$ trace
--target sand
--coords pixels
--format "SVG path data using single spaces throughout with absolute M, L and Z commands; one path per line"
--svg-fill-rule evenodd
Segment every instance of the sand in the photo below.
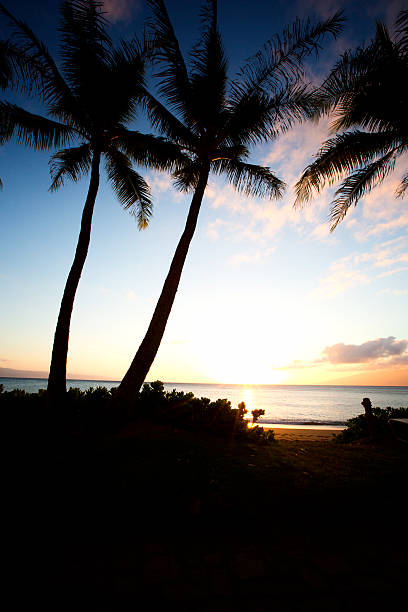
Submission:
M 300 441 L 298 442 L 307 441 L 320 441 L 324 442 L 332 440 L 334 435 L 340 433 L 341 429 L 315 429 L 287 428 L 271 427 L 275 433 L 275 437 L 277 440 Z

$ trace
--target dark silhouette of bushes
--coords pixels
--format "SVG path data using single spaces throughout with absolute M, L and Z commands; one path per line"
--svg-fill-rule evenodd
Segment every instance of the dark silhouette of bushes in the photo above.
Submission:
M 41 431 L 51 433 L 54 428 L 74 433 L 98 433 L 111 431 L 120 428 L 124 421 L 124 417 L 120 410 L 113 411 L 112 392 L 104 387 L 90 388 L 84 392 L 77 388 L 70 388 L 58 405 L 51 409 L 47 400 L 47 391 L 41 390 L 37 393 L 30 393 L 20 389 L 15 389 L 11 391 L 4 391 L 4 387 L 0 384 L 0 402 L 2 418 L 17 427 L 23 432 L 36 432 Z
M 232 408 L 231 403 L 228 399 L 218 399 L 212 402 L 209 398 L 196 398 L 192 392 L 186 393 L 174 389 L 170 392 L 165 392 L 163 382 L 156 381 L 144 384 L 135 405 L 135 417 L 169 425 L 182 429 L 206 431 L 222 436 L 231 436 L 244 437 L 259 442 L 268 442 L 274 440 L 274 433 L 270 430 L 265 430 L 260 427 L 249 428 L 245 416 L 247 412 L 244 401 L 240 403 L 237 409 Z
M 397 408 L 387 407 L 383 409 L 378 407 L 371 409 L 375 420 L 375 430 L 377 438 L 392 436 L 388 421 L 390 418 L 408 418 L 408 407 L 404 408 L 404 407 Z M 364 438 L 369 437 L 368 421 L 364 413 L 346 421 L 347 427 L 341 433 L 336 436 L 336 441 L 341 442 L 352 442 L 352 441 Z
M 174 390 L 166 393 L 162 382 L 157 381 L 150 383 L 145 383 L 134 406 L 131 416 L 115 396 L 115 389 L 110 390 L 105 387 L 97 387 L 82 391 L 78 388 L 70 388 L 58 407 L 50 410 L 47 401 L 47 391 L 41 390 L 36 394 L 17 389 L 5 392 L 0 384 L 0 402 L 3 418 L 12 419 L 14 426 L 22 427 L 28 432 L 40 429 L 44 432 L 54 428 L 80 435 L 115 433 L 125 426 L 128 421 L 147 421 L 159 424 L 171 425 L 175 428 L 207 432 L 224 437 L 239 437 L 246 438 L 255 442 L 264 443 L 274 440 L 274 432 L 257 426 L 249 429 L 245 416 L 247 412 L 244 401 L 235 410 L 228 399 L 219 399 L 212 401 L 207 398 L 196 398 L 194 394 Z

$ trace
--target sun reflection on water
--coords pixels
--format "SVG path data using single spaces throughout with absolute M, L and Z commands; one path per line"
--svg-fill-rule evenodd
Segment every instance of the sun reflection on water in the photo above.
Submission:
M 246 416 L 248 419 L 250 416 L 251 412 L 254 408 L 253 397 L 253 392 L 251 388 L 246 386 L 243 390 L 243 401 L 245 402 L 246 408 L 248 412 Z

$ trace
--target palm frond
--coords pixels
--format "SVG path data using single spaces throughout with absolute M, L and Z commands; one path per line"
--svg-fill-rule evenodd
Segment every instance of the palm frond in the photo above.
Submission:
M 41 81 L 41 66 L 24 53 L 19 47 L 9 40 L 0 40 L 0 88 L 4 90 L 8 87 L 16 89 L 28 95 L 32 93 L 33 88 L 39 88 Z
M 9 51 L 10 47 L 10 42 L 1 40 L 0 43 L 0 87 L 3 91 L 12 84 L 14 73 L 12 62 L 12 55 Z
M 382 182 L 393 169 L 395 165 L 395 160 L 396 156 L 395 151 L 390 151 L 386 155 L 358 170 L 346 178 L 335 193 L 335 198 L 332 203 L 330 214 L 331 225 L 330 229 L 331 233 L 343 219 L 346 215 L 348 210 L 352 204 L 356 205 L 359 199 L 365 194 L 371 191 L 374 186 Z
M 173 173 L 174 184 L 175 188 L 183 192 L 188 192 L 194 190 L 198 185 L 201 169 L 202 171 L 202 164 L 199 159 L 195 158 L 190 160 L 189 162 Z
M 262 89 L 267 91 L 280 89 L 291 83 L 296 83 L 299 78 L 303 76 L 303 60 L 313 53 L 317 55 L 321 47 L 321 41 L 328 33 L 335 38 L 341 33 L 344 20 L 341 12 L 337 12 L 333 17 L 325 21 L 312 25 L 309 19 L 304 22 L 297 18 L 291 27 L 285 28 L 282 36 L 276 35 L 265 44 L 263 48 L 249 60 L 232 83 L 231 92 L 231 99 L 234 105 L 240 104 L 242 99 L 255 93 Z
M 105 154 L 107 175 L 119 200 L 123 207 L 136 217 L 139 229 L 145 229 L 148 225 L 152 212 L 152 204 L 149 187 L 145 180 L 136 171 L 132 169 L 129 159 L 122 153 L 117 150 L 110 148 Z
M 217 0 L 207 0 L 202 13 L 203 29 L 199 43 L 193 49 L 191 53 L 192 59 L 190 77 L 191 87 L 190 110 L 198 124 L 217 126 L 220 120 L 220 111 L 225 107 L 225 102 L 227 75 L 227 62 L 220 34 L 217 28 Z
M 61 19 L 59 28 L 62 42 L 60 51 L 64 73 L 73 91 L 82 98 L 92 96 L 92 92 L 98 94 L 94 91 L 104 74 L 112 45 L 112 41 L 106 31 L 107 22 L 102 12 L 103 2 L 96 0 L 65 0 L 61 7 Z
M 404 197 L 408 189 L 408 171 L 403 177 L 399 186 L 396 191 L 396 197 L 400 198 Z
M 313 117 L 315 107 L 314 92 L 307 84 L 300 83 L 289 86 L 277 94 L 270 96 L 259 94 L 246 98 L 245 102 L 231 112 L 225 122 L 225 133 L 232 142 L 241 142 L 246 145 L 252 145 L 267 141 L 275 138 L 280 134 L 291 128 L 294 124 Z
M 132 131 L 123 129 L 119 137 L 114 141 L 114 145 L 139 165 L 146 167 L 151 167 L 161 171 L 166 171 L 173 172 L 190 161 L 186 154 L 181 151 L 180 147 L 164 138 L 148 134 L 144 134 L 137 131 Z
M 402 53 L 407 53 L 408 49 L 408 10 L 406 9 L 399 12 L 396 22 L 397 29 L 395 34 L 397 34 L 396 39 L 399 48 Z
M 408 79 L 408 69 L 406 60 L 398 45 L 393 42 L 385 26 L 378 22 L 375 37 L 366 47 L 360 47 L 353 51 L 346 51 L 317 92 L 316 99 L 317 115 L 334 112 L 335 119 L 331 126 L 332 132 L 360 126 L 372 131 L 393 129 L 405 119 L 406 114 L 407 96 L 401 84 Z M 391 95 L 393 99 L 393 104 L 388 103 Z
M 75 136 L 75 132 L 71 127 L 29 112 L 11 103 L 0 101 L 0 143 L 7 141 L 14 137 L 17 143 L 43 150 L 66 145 Z
M 22 55 L 25 55 L 40 74 L 41 82 L 40 88 L 41 94 L 45 102 L 58 103 L 64 102 L 67 107 L 69 101 L 72 106 L 72 95 L 64 79 L 60 73 L 45 44 L 37 38 L 37 37 L 25 22 L 16 18 L 0 2 L 0 12 L 9 18 L 13 31 L 13 35 Z
M 178 42 L 165 5 L 163 0 L 147 0 L 153 12 L 153 18 L 150 23 L 150 27 L 153 33 L 155 49 L 155 59 L 164 67 L 155 75 L 160 79 L 159 92 L 173 109 L 177 112 L 181 114 L 184 120 L 188 120 L 189 115 L 188 110 L 188 101 L 190 93 L 190 85 L 188 73 Z
M 274 199 L 278 199 L 282 197 L 286 184 L 274 175 L 268 167 L 265 167 L 246 163 L 238 159 L 219 159 L 212 163 L 212 169 L 216 174 L 226 173 L 228 179 L 238 191 L 248 196 L 263 197 Z
M 287 131 L 295 124 L 313 118 L 315 109 L 315 99 L 314 90 L 307 84 L 301 82 L 288 87 L 277 95 L 273 96 L 269 99 L 267 108 L 270 118 L 269 122 L 270 130 L 269 134 L 275 137 L 279 134 Z
M 101 120 L 107 123 L 115 122 L 126 123 L 135 118 L 137 108 L 141 101 L 144 90 L 144 82 L 146 47 L 135 38 L 130 42 L 122 41 L 119 47 L 112 50 L 106 61 L 108 65 L 103 85 L 104 91 L 104 103 L 101 107 Z
M 370 133 L 359 131 L 354 131 L 340 134 L 326 141 L 319 151 L 314 162 L 308 166 L 295 186 L 296 198 L 295 207 L 311 199 L 314 193 L 319 193 L 326 184 L 331 185 L 347 173 L 370 162 L 380 155 L 386 155 L 390 150 L 394 150 L 399 145 L 399 140 L 394 133 Z
M 84 175 L 88 172 L 91 166 L 92 158 L 92 152 L 89 144 L 84 144 L 78 147 L 64 149 L 54 154 L 51 158 L 49 163 L 52 182 L 49 190 L 53 192 L 57 190 L 63 185 L 66 177 L 76 183 Z
M 180 146 L 193 149 L 199 145 L 199 141 L 196 135 L 194 134 L 173 114 L 158 100 L 149 92 L 146 89 L 143 95 L 142 102 L 153 128 L 157 129 L 162 133 L 166 134 L 168 138 L 180 144 Z

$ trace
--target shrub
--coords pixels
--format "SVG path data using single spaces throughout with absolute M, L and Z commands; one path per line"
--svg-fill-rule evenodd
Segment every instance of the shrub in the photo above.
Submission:
M 47 429 L 62 426 L 66 431 L 90 432 L 94 431 L 98 432 L 116 429 L 121 425 L 123 420 L 119 411 L 115 410 L 112 401 L 112 391 L 104 387 L 99 387 L 82 391 L 78 388 L 69 388 L 60 406 L 51 410 L 47 404 L 47 391 L 41 390 L 37 393 L 29 393 L 20 389 L 15 389 L 11 391 L 1 391 L 0 396 L 0 403 L 2 411 L 2 418 L 17 427 L 22 428 L 29 433 L 32 428 L 38 431 L 44 429 L 44 434 Z
M 247 412 L 245 403 L 241 402 L 237 409 L 233 409 L 228 399 L 219 399 L 212 401 L 207 398 L 197 398 L 191 393 L 185 393 L 174 389 L 170 392 L 165 392 L 163 384 L 159 380 L 151 383 L 145 383 L 140 394 L 135 406 L 135 417 L 173 425 L 177 428 L 195 430 L 204 430 L 222 436 L 233 436 L 244 437 L 257 441 L 268 442 L 274 439 L 273 432 L 267 432 L 264 436 L 262 428 L 249 428 L 245 416 Z
M 372 409 L 376 427 L 376 436 L 379 437 L 390 436 L 391 432 L 387 421 L 391 418 L 408 418 L 408 407 L 395 408 L 389 407 L 382 409 L 378 407 Z M 346 423 L 347 427 L 339 434 L 335 436 L 336 441 L 341 442 L 349 442 L 369 436 L 367 421 L 365 414 L 361 414 L 356 417 L 349 419 Z
M 105 433 L 117 431 L 128 421 L 128 415 L 114 399 L 115 389 L 110 390 L 104 387 L 89 388 L 85 391 L 71 387 L 67 392 L 60 406 L 49 413 L 46 390 L 31 394 L 19 389 L 7 392 L 0 389 L 0 401 L 3 419 L 8 415 L 18 427 L 23 426 L 28 433 L 34 429 L 45 432 L 56 425 L 68 432 L 75 432 L 81 434 Z M 245 416 L 247 412 L 244 401 L 240 403 L 237 409 L 233 409 L 228 399 L 218 399 L 214 401 L 204 397 L 198 398 L 192 393 L 185 393 L 174 389 L 170 392 L 166 392 L 161 381 L 144 384 L 134 408 L 133 418 L 171 425 L 177 428 L 210 432 L 216 435 L 227 437 L 236 436 L 263 443 L 274 440 L 273 431 L 265 431 L 260 426 L 249 428 Z
M 255 424 L 261 416 L 265 415 L 265 410 L 261 409 L 255 409 L 251 411 L 251 413 L 253 417 L 253 424 Z

